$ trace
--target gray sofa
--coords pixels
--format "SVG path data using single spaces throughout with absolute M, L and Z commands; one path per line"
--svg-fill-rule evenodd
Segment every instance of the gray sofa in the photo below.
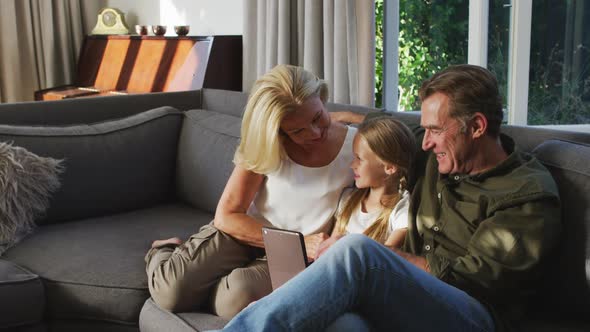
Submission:
M 247 99 L 244 93 L 205 89 L 196 91 L 90 98 L 49 102 L 0 104 L 0 141 L 11 141 L 39 155 L 64 159 L 65 171 L 60 177 L 63 186 L 52 196 L 50 207 L 35 232 L 0 257 L 0 331 L 199 331 L 222 327 L 226 321 L 216 316 L 202 312 L 172 314 L 157 307 L 149 298 L 143 257 L 153 239 L 177 236 L 186 238 L 212 219 L 216 205 L 233 166 L 231 160 L 239 138 L 240 116 Z M 503 131 L 514 137 L 521 149 L 534 153 L 547 165 L 558 182 L 563 202 L 564 238 L 559 248 L 547 263 L 539 298 L 531 304 L 529 318 L 522 323 L 525 331 L 590 331 L 590 134 L 526 127 L 504 126 Z M 419 124 L 419 113 L 401 113 L 393 115 L 410 125 Z M 330 104 L 328 108 L 364 112 L 377 110 L 353 106 Z

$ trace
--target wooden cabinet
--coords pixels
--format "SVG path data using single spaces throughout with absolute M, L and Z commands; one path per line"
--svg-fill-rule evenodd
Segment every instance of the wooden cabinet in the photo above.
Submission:
M 210 88 L 241 91 L 242 79 L 242 36 L 178 37 L 140 36 L 115 36 L 93 35 L 85 38 L 78 61 L 76 81 L 72 84 L 38 91 L 35 92 L 35 100 L 51 100 L 102 95 L 191 90 L 202 88 Z

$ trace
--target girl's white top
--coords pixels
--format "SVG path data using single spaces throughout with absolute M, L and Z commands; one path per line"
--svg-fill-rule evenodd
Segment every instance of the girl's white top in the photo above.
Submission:
M 288 158 L 284 160 L 278 170 L 266 175 L 264 182 L 248 210 L 247 214 L 259 220 L 264 224 L 278 228 L 298 231 L 305 235 L 316 233 L 321 231 L 329 233 L 332 227 L 332 217 L 335 212 L 340 195 L 344 188 L 353 185 L 353 173 L 350 167 L 353 158 L 352 143 L 357 128 L 349 127 L 346 136 L 339 153 L 331 163 L 322 167 L 308 167 L 297 164 Z
M 389 227 L 387 235 L 389 236 L 392 232 L 398 229 L 407 228 L 408 226 L 408 222 L 409 198 L 410 196 L 408 191 L 404 191 L 401 198 L 392 211 L 389 217 Z M 346 228 L 346 233 L 362 233 L 370 226 L 374 223 L 381 212 L 381 210 L 374 211 L 369 213 L 362 211 L 360 203 L 352 213 Z M 338 207 L 338 213 L 341 213 L 344 205 L 351 195 L 354 189 L 345 189 Z

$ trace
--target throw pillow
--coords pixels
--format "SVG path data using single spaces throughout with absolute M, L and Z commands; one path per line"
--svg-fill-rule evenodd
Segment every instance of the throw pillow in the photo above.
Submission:
M 51 193 L 57 190 L 60 186 L 59 175 L 63 171 L 62 160 L 39 156 L 21 147 L 16 147 L 9 143 L 0 143 L 0 255 L 10 247 L 17 243 L 35 228 L 35 219 L 44 213 L 48 207 Z

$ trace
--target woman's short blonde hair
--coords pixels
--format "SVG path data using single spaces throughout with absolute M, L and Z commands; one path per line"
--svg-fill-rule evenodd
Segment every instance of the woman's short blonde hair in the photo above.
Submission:
M 327 84 L 312 73 L 300 67 L 288 65 L 278 65 L 257 80 L 253 87 L 249 97 L 243 117 L 241 131 L 241 140 L 234 156 L 234 163 L 248 170 L 261 174 L 268 174 L 278 169 L 285 155 L 280 136 L 280 123 L 288 113 L 293 111 L 311 97 L 317 96 L 324 104 L 327 100 L 329 94 Z

